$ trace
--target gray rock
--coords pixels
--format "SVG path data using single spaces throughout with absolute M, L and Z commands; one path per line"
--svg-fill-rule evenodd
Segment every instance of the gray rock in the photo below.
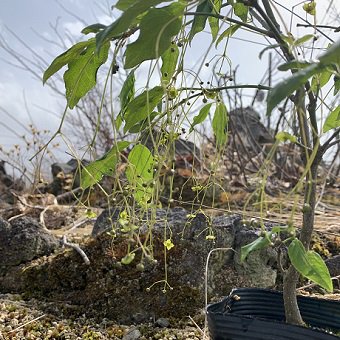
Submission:
M 136 328 L 134 328 L 130 330 L 129 331 L 126 335 L 123 336 L 122 340 L 136 340 L 141 338 L 141 332 Z
M 170 323 L 168 319 L 164 318 L 158 318 L 155 323 L 155 326 L 163 328 L 166 328 L 170 326 Z
M 188 140 L 181 138 L 176 139 L 170 146 L 170 151 L 163 146 L 159 146 L 160 145 L 159 141 L 165 136 L 161 132 L 154 129 L 152 132 L 152 138 L 149 130 L 144 130 L 141 137 L 141 141 L 152 153 L 155 147 L 154 140 L 158 148 L 158 152 L 162 154 L 162 153 L 169 152 L 169 156 L 172 157 L 172 153 L 175 157 L 175 166 L 178 168 L 190 168 L 194 165 L 199 167 L 199 164 L 202 159 L 201 151 L 194 143 Z
M 107 232 L 111 230 L 116 227 L 116 223 L 118 220 L 121 209 L 120 209 L 116 207 L 112 207 L 114 208 L 104 210 L 98 217 L 96 221 L 92 230 L 91 237 L 95 237 L 103 233 L 103 232 Z
M 47 255 L 51 253 L 57 248 L 59 243 L 57 239 L 52 235 L 37 222 L 33 219 L 29 217 L 21 217 L 16 219 L 9 223 L 1 218 L 0 219 L 0 271 L 5 270 L 11 267 L 19 265 L 30 261 L 41 256 Z
M 13 178 L 13 177 L 7 174 L 5 167 L 5 162 L 1 160 L 0 163 L 0 205 L 4 206 L 6 203 L 10 204 L 14 204 L 16 199 L 15 198 L 11 191 L 15 191 L 19 192 L 23 190 L 25 188 L 25 184 L 22 180 Z
M 333 257 L 326 260 L 325 262 L 329 270 L 330 274 L 332 277 L 339 276 L 340 274 L 340 255 L 337 255 Z
M 245 108 L 239 108 L 231 111 L 229 115 L 229 129 L 233 138 L 237 140 L 242 140 L 243 145 L 245 146 L 247 150 L 257 153 L 261 151 L 263 144 L 272 143 L 274 142 L 274 139 L 266 127 L 261 123 L 259 114 L 251 107 L 247 107 Z
M 238 230 L 236 234 L 234 247 L 236 255 L 234 257 L 234 263 L 237 273 L 242 276 L 247 278 L 253 287 L 264 287 L 271 288 L 275 286 L 277 277 L 277 270 L 275 265 L 277 260 L 277 251 L 270 247 L 251 252 L 247 257 L 246 260 L 241 263 L 241 247 L 252 242 L 260 236 L 261 229 L 250 229 L 241 223 L 238 226 Z M 269 224 L 267 228 L 270 228 Z
M 51 172 L 53 177 L 53 181 L 45 188 L 46 191 L 55 195 L 59 195 L 63 193 L 72 189 L 78 188 L 80 184 L 79 168 L 79 163 L 77 159 L 72 158 L 66 163 L 53 163 L 51 166 Z M 81 160 L 80 163 L 84 166 L 88 165 L 89 161 L 85 160 Z
M 260 286 L 264 288 L 272 287 L 276 277 L 275 258 L 274 254 L 266 250 L 249 254 L 246 262 L 241 264 L 239 260 L 239 251 L 241 246 L 250 242 L 258 236 L 258 231 L 248 226 L 243 226 L 241 216 L 237 215 L 226 215 L 210 218 L 200 212 L 193 216 L 185 209 L 179 207 L 172 209 L 158 209 L 154 212 L 141 213 L 135 212 L 136 216 L 134 223 L 140 227 L 138 235 L 142 241 L 152 233 L 153 255 L 142 256 L 142 252 L 137 249 L 135 259 L 128 265 L 122 264 L 121 260 L 126 254 L 129 236 L 121 232 L 117 222 L 119 215 L 119 208 L 104 211 L 98 218 L 96 238 L 85 245 L 83 249 L 90 259 L 92 266 L 86 266 L 75 252 L 67 252 L 48 261 L 42 265 L 29 267 L 14 280 L 5 280 L 0 277 L 0 290 L 16 292 L 28 291 L 35 294 L 42 292 L 59 300 L 61 296 L 67 296 L 67 303 L 79 306 L 79 312 L 92 316 L 109 318 L 123 324 L 130 324 L 173 317 L 179 319 L 192 315 L 204 306 L 205 294 L 205 272 L 207 256 L 212 251 L 208 267 L 208 298 L 225 296 L 235 287 Z M 166 282 L 164 275 L 164 237 L 170 238 L 175 246 L 166 252 L 166 267 L 167 271 Z M 102 231 L 112 229 L 112 225 L 118 230 L 115 238 Z M 131 336 L 139 336 L 138 332 L 133 332 Z M 141 264 L 145 265 L 143 269 L 137 268 Z

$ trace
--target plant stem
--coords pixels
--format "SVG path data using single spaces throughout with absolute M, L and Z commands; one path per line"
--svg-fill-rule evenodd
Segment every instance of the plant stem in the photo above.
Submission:
M 214 17 L 219 19 L 225 21 L 239 25 L 243 27 L 245 27 L 255 32 L 262 34 L 271 38 L 275 38 L 274 34 L 270 31 L 265 30 L 238 20 L 231 18 L 218 14 L 206 12 L 185 12 L 184 15 L 189 16 L 199 16 Z
M 299 274 L 291 264 L 284 276 L 283 293 L 286 322 L 292 324 L 303 325 L 304 323 L 301 316 L 297 302 L 296 289 L 296 284 L 299 278 Z

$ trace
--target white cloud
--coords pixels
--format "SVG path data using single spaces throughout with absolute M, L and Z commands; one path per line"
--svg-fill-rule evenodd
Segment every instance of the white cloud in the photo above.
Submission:
M 79 21 L 74 21 L 76 22 L 67 22 L 63 24 L 63 30 L 68 33 L 72 36 L 76 38 L 83 36 L 83 35 L 81 32 L 84 27 L 84 24 Z

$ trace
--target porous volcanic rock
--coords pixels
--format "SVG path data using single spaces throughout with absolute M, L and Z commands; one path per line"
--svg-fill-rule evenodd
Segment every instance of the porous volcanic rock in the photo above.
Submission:
M 58 247 L 59 241 L 38 223 L 33 218 L 27 217 L 21 217 L 15 219 L 10 223 L 0 218 L 0 274 L 11 267 L 26 263 L 36 258 L 50 254 Z

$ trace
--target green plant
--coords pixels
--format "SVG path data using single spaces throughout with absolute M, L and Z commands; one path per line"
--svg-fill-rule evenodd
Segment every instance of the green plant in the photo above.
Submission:
M 304 193 L 303 224 L 300 235 L 296 237 L 295 226 L 290 221 L 286 227 L 275 227 L 269 232 L 264 231 L 259 239 L 243 248 L 241 256 L 245 259 L 250 251 L 273 245 L 274 241 L 279 241 L 283 231 L 290 235 L 283 242 L 287 244 L 291 265 L 285 274 L 284 285 L 284 294 L 287 322 L 303 324 L 296 301 L 296 286 L 299 273 L 331 291 L 332 283 L 327 269 L 320 256 L 308 249 L 313 229 L 318 166 L 327 150 L 332 146 L 339 143 L 339 107 L 334 100 L 328 100 L 322 95 L 322 90 L 328 86 L 332 88 L 334 99 L 338 95 L 340 80 L 340 42 L 330 41 L 330 46 L 324 46 L 317 62 L 301 60 L 300 55 L 307 43 L 314 44 L 317 37 L 312 33 L 295 39 L 287 29 L 283 35 L 274 10 L 274 2 L 251 0 L 236 1 L 232 0 L 173 1 L 153 0 L 119 0 L 115 5 L 115 9 L 121 11 L 119 18 L 109 25 L 96 24 L 88 26 L 82 31 L 85 35 L 94 34 L 93 38 L 77 43 L 55 59 L 44 73 L 44 82 L 66 65 L 64 78 L 67 104 L 63 119 L 68 108 L 72 109 L 95 86 L 98 69 L 110 59 L 110 70 L 105 81 L 105 88 L 114 82 L 114 75 L 117 69 L 117 57 L 123 50 L 124 56 L 122 62 L 129 73 L 120 91 L 120 109 L 119 113 L 112 111 L 112 130 L 137 135 L 134 141 L 117 141 L 109 151 L 100 159 L 83 168 L 81 184 L 84 189 L 99 182 L 102 177 L 114 173 L 122 151 L 128 147 L 134 146 L 128 156 L 127 181 L 125 185 L 117 184 L 117 190 L 122 194 L 127 210 L 120 218 L 120 225 L 130 238 L 135 235 L 146 259 L 152 254 L 152 235 L 143 243 L 138 238 L 138 219 L 134 214 L 134 207 L 138 206 L 144 211 L 158 206 L 161 189 L 164 184 L 164 166 L 168 166 L 169 173 L 174 173 L 173 163 L 167 161 L 174 156 L 174 144 L 184 122 L 189 121 L 191 132 L 214 111 L 211 126 L 215 139 L 217 154 L 221 154 L 227 143 L 228 108 L 226 103 L 229 90 L 248 88 L 269 91 L 267 99 L 267 116 L 271 118 L 273 109 L 285 99 L 285 107 L 289 102 L 298 127 L 293 133 L 286 131 L 277 133 L 273 153 L 280 142 L 289 141 L 299 147 L 304 161 L 304 171 L 293 192 L 297 192 L 302 189 Z M 242 29 L 261 35 L 272 42 L 261 54 L 270 49 L 278 50 L 283 60 L 279 70 L 292 72 L 289 77 L 272 88 L 264 85 L 221 85 L 212 86 L 210 80 L 205 87 L 199 73 L 203 67 L 210 67 L 215 58 L 213 76 L 225 79 L 231 66 L 226 52 L 229 38 Z M 212 41 L 216 46 L 224 44 L 222 55 L 216 53 L 210 61 L 204 60 L 191 79 L 194 86 L 183 86 L 186 74 L 186 56 L 196 35 L 204 30 L 209 24 Z M 140 93 L 136 93 L 137 72 L 146 61 L 149 67 L 146 85 Z M 307 1 L 303 8 L 308 16 L 316 16 L 316 1 Z M 143 138 L 143 133 L 149 133 L 153 146 L 153 152 L 137 142 Z M 134 260 L 135 254 L 129 245 L 127 254 L 121 262 L 126 265 Z M 165 227 L 164 243 L 165 254 L 173 245 Z M 318 121 L 317 112 L 325 110 L 329 112 L 325 121 Z M 197 106 L 201 107 L 199 114 L 192 118 L 189 114 Z M 198 185 L 192 185 L 197 194 L 207 188 Z M 331 133 L 322 144 L 320 137 L 331 129 Z M 323 34 L 316 25 L 311 25 L 315 33 Z M 154 136 L 153 129 L 160 126 L 160 133 Z M 264 191 L 262 186 L 259 196 L 263 203 Z M 137 38 L 132 42 L 128 39 L 138 32 Z M 108 57 L 111 46 L 114 54 Z M 173 197 L 170 189 L 169 203 Z M 209 239 L 214 237 L 209 229 Z M 55 135 L 61 132 L 62 124 Z M 95 136 L 90 147 L 95 144 Z M 269 160 L 274 154 L 269 153 Z

